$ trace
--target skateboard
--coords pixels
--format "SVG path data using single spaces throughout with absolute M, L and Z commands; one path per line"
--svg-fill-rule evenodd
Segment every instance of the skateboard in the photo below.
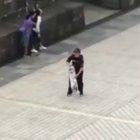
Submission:
M 73 65 L 72 60 L 69 65 L 69 73 L 70 85 L 73 93 L 79 92 L 78 91 L 78 83 L 77 82 L 75 69 Z

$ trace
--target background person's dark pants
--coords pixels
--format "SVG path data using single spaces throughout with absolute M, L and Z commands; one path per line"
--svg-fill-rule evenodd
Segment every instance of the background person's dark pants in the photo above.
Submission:
M 36 50 L 39 50 L 39 41 L 38 34 L 34 31 L 32 31 L 30 37 L 28 49 L 28 55 L 31 55 L 33 53 L 31 52 L 34 47 Z
M 31 35 L 32 37 L 32 44 L 33 48 L 39 51 L 40 43 L 40 39 L 37 32 L 34 31 L 33 30 Z
M 37 35 L 38 39 L 37 37 L 38 45 L 36 47 L 37 50 L 40 51 L 41 41 L 41 35 L 40 37 L 37 33 Z
M 78 89 L 80 93 L 80 95 L 83 95 L 83 76 L 79 76 L 77 79 L 78 87 Z M 70 85 L 70 81 L 69 80 L 69 84 L 68 93 L 66 94 L 71 95 L 72 94 L 72 90 Z

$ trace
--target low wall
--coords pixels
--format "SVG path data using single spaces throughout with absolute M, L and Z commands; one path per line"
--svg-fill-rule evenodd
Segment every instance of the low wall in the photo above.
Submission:
M 101 5 L 108 8 L 115 9 L 120 9 L 121 8 L 120 1 L 121 0 L 102 0 L 102 1 Z
M 17 42 L 18 32 L 13 29 L 13 31 L 11 32 L 1 33 L 0 40 L 0 65 L 2 65 L 6 63 L 7 62 L 9 62 L 15 59 L 16 57 L 17 59 Z M 3 31 L 6 30 L 5 28 L 7 27 L 7 29 L 8 30 L 9 29 L 10 32 L 11 28 L 8 28 L 8 27 L 7 25 L 6 27 L 5 25 L 3 29 Z M 3 27 L 2 24 L 0 29 L 2 30 L 1 28 Z
M 26 4 L 26 1 L 24 0 L 1 0 L 0 3 L 0 18 L 2 18 L 2 17 L 12 13 L 19 10 L 23 8 L 25 8 Z
M 42 36 L 42 40 L 44 44 L 49 45 L 76 33 L 77 33 L 83 30 L 85 26 L 84 12 L 83 7 L 81 4 L 73 2 L 62 3 L 48 9 L 44 11 L 42 26 L 41 31 Z M 0 31 L 1 29 L 0 36 L 0 65 L 2 65 L 6 63 L 15 59 L 17 59 L 18 55 L 18 28 L 13 22 L 11 22 L 0 24 Z
M 25 12 L 25 8 L 28 7 L 29 9 L 33 9 L 34 7 L 38 5 L 39 7 L 44 8 L 51 6 L 53 4 L 54 4 L 53 0 L 0 0 L 0 20 L 3 20 L 3 18 L 8 18 L 9 16 L 18 15 L 24 12 Z
M 69 36 L 73 34 L 77 33 L 82 30 L 85 26 L 84 12 L 83 7 L 81 4 L 71 2 L 67 2 L 65 3 L 64 3 L 51 9 L 53 16 L 51 17 L 44 17 L 45 19 L 42 24 L 42 28 L 41 29 L 43 42 L 48 45 L 52 44 L 53 43 Z M 47 14 L 47 11 L 46 12 Z
M 83 1 L 93 3 L 107 8 L 114 9 L 127 9 L 140 4 L 140 0 L 76 0 L 74 1 L 79 1 L 79 2 Z

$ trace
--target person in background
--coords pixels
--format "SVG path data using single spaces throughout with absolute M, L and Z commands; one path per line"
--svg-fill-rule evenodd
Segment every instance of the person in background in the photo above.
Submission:
M 41 44 L 41 32 L 40 32 L 42 20 L 42 16 L 41 16 L 43 12 L 41 9 L 37 9 L 36 12 L 37 18 L 37 22 L 36 27 L 38 35 L 40 48 L 38 49 L 42 50 L 46 50 L 46 47 Z
M 20 33 L 20 46 L 21 44 L 20 48 L 23 47 L 24 51 L 23 50 L 23 55 L 29 55 L 29 52 L 28 51 L 30 46 L 29 45 L 30 37 L 32 28 L 35 23 L 33 22 L 32 18 L 34 15 L 34 13 L 31 14 L 31 13 L 27 15 L 26 18 L 23 23 L 19 29 Z
M 32 40 L 31 38 L 32 42 L 31 40 L 33 46 L 32 51 L 33 53 L 37 53 L 41 50 L 46 50 L 46 47 L 41 44 L 41 34 L 40 30 L 42 19 L 41 14 L 42 16 L 42 10 L 40 9 L 38 9 L 35 11 L 36 15 L 33 20 L 35 22 L 35 26 L 33 27 L 31 37 L 32 35 Z
M 71 56 L 68 57 L 67 62 L 68 63 L 72 62 L 75 69 L 77 82 L 78 84 L 78 88 L 81 96 L 82 94 L 83 96 L 83 74 L 84 60 L 82 53 L 81 55 L 81 50 L 78 48 L 76 48 L 73 52 Z M 72 90 L 70 85 L 70 81 L 69 83 L 69 86 L 67 94 L 68 96 L 72 95 Z

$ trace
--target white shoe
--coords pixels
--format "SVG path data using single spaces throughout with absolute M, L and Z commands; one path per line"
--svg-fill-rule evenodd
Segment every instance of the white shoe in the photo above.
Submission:
M 32 49 L 31 52 L 33 53 L 37 53 L 39 52 L 35 49 Z
M 46 50 L 47 48 L 45 46 L 41 45 L 40 48 L 42 50 Z

